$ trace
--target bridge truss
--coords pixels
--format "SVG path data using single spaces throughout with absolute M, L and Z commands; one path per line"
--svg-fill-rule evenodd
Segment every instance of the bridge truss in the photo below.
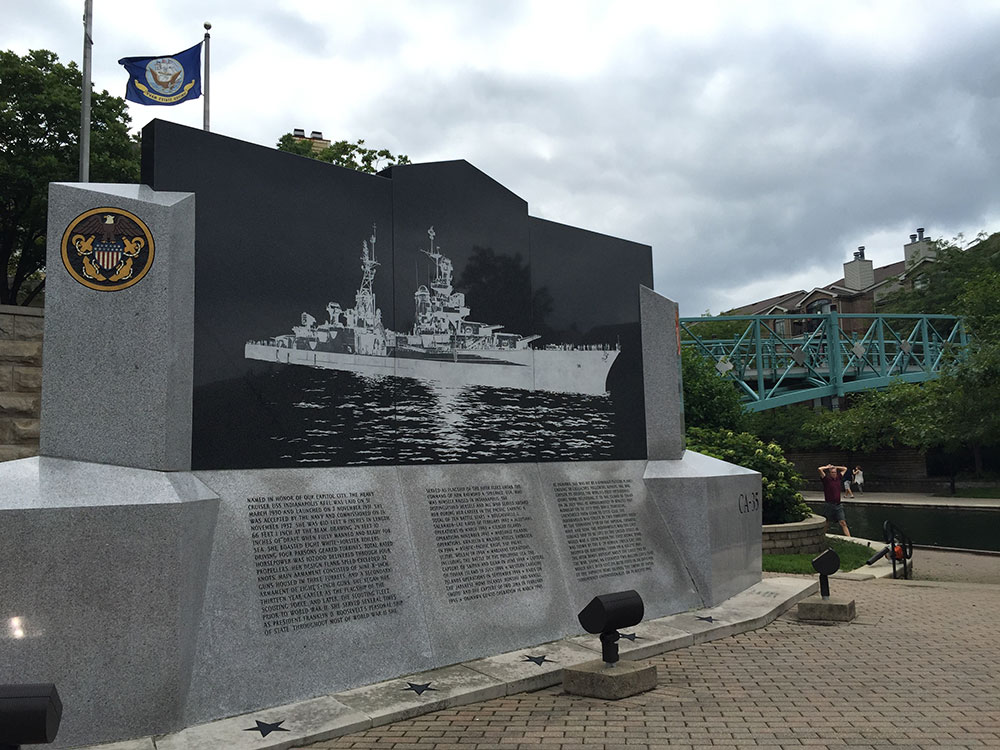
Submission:
M 738 385 L 748 410 L 757 411 L 823 397 L 840 397 L 851 392 L 888 386 L 894 378 L 916 383 L 935 377 L 944 363 L 963 354 L 969 342 L 962 320 L 953 316 L 908 314 L 841 314 L 835 311 L 819 315 L 780 315 L 679 318 L 683 346 L 692 348 L 714 363 L 717 373 Z

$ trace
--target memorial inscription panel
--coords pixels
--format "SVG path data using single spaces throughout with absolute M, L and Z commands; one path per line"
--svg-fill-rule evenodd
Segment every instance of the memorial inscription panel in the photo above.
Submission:
M 265 636 L 397 613 L 401 601 L 389 585 L 391 574 L 389 554 L 393 546 L 388 513 L 371 491 L 246 498 Z
M 645 572 L 653 569 L 654 553 L 643 541 L 636 514 L 630 507 L 635 500 L 631 479 L 600 479 L 587 481 L 555 482 L 553 486 L 575 573 L 580 581 Z
M 542 556 L 533 549 L 532 519 L 528 511 L 528 500 L 520 483 L 447 488 L 428 488 L 426 492 L 432 524 L 448 600 L 452 603 L 540 589 L 543 584 Z

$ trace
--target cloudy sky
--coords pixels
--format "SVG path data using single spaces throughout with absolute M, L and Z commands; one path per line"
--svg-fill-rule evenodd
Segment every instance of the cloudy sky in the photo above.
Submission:
M 115 61 L 122 56 L 173 54 L 200 41 L 203 21 L 212 21 L 211 124 L 214 132 L 269 146 L 295 127 L 321 131 L 332 140 L 361 138 L 418 162 L 464 158 L 528 201 L 532 215 L 653 245 L 656 289 L 680 302 L 682 316 L 717 312 L 787 291 L 833 282 L 859 244 L 878 267 L 902 259 L 902 244 L 920 226 L 933 238 L 1000 230 L 1000 0 L 741 1 L 379 0 L 212 0 L 153 3 L 94 0 L 93 80 L 95 87 L 123 96 L 127 76 Z M 82 60 L 82 0 L 3 0 L 0 49 L 53 49 L 63 62 Z M 130 106 L 137 130 L 155 116 L 200 128 L 201 101 L 172 107 Z

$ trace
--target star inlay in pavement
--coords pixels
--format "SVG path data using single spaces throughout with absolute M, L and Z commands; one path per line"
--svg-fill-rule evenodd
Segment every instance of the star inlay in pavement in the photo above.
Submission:
M 532 662 L 539 666 L 546 662 L 554 663 L 555 660 L 548 659 L 546 655 L 536 656 L 525 655 L 524 660 Z
M 620 637 L 628 640 L 633 642 L 641 638 L 637 634 L 633 633 L 620 633 Z
M 255 719 L 256 727 L 244 729 L 243 731 L 259 731 L 262 737 L 266 737 L 271 733 L 277 731 L 291 731 L 280 726 L 284 721 L 284 720 L 272 723 L 263 722 Z
M 416 684 L 407 682 L 408 687 L 404 688 L 403 691 L 410 690 L 415 692 L 418 696 L 422 694 L 427 691 L 434 691 L 437 689 L 430 687 L 431 683 L 421 684 Z

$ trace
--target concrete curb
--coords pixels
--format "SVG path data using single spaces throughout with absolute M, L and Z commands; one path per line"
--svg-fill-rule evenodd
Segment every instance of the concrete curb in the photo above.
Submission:
M 879 578 L 892 578 L 893 574 L 892 562 L 885 557 L 870 566 L 866 566 L 852 571 L 834 573 L 831 578 L 844 580 L 861 581 L 871 580 Z M 871 549 L 873 554 L 882 549 L 885 545 L 884 541 L 869 540 L 857 537 L 846 537 L 841 535 L 827 534 L 828 538 L 844 541 L 867 546 Z
M 188 728 L 170 735 L 92 746 L 80 750 L 211 750 L 238 745 L 246 750 L 285 750 L 447 708 L 561 684 L 563 667 L 599 659 L 601 648 L 597 636 L 574 636 L 562 640 L 491 657 L 476 660 L 284 706 L 275 707 Z M 635 660 L 761 628 L 819 589 L 817 580 L 800 578 L 767 578 L 713 608 L 682 613 L 641 623 L 620 641 L 621 658 Z

